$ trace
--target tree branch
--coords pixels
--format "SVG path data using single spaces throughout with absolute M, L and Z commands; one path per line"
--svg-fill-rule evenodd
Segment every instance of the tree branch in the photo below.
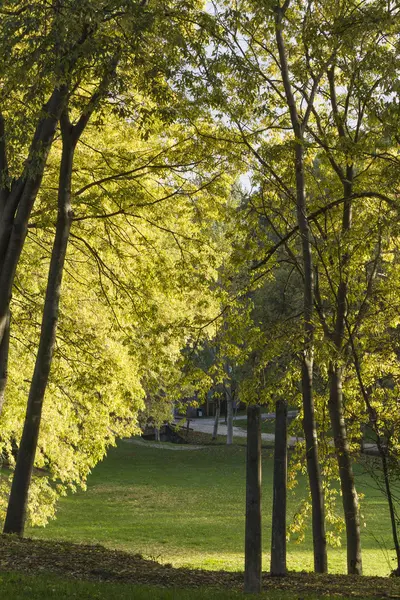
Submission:
M 333 208 L 340 205 L 346 201 L 364 198 L 376 198 L 385 202 L 392 208 L 398 212 L 400 212 L 400 208 L 396 202 L 387 196 L 378 192 L 362 192 L 358 193 L 354 193 L 347 197 L 344 197 L 333 201 L 324 207 L 320 208 L 309 215 L 307 220 L 311 221 L 317 219 L 320 215 L 324 214 Z M 299 229 L 298 224 L 291 230 L 284 237 L 271 248 L 263 259 L 252 266 L 251 269 L 255 270 L 266 264 L 275 252 L 295 235 Z

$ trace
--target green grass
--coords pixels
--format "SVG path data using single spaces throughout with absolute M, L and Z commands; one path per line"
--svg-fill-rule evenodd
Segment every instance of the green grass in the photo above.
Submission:
M 172 451 L 135 445 L 123 440 L 94 471 L 89 480 L 87 492 L 80 492 L 61 500 L 57 518 L 45 528 L 30 529 L 25 533 L 33 537 L 88 543 L 100 543 L 106 546 L 144 555 L 175 566 L 187 566 L 195 568 L 243 570 L 243 552 L 245 497 L 245 446 L 211 446 L 201 450 Z M 361 474 L 357 479 L 359 491 L 367 494 L 361 508 L 367 524 L 362 533 L 364 572 L 371 575 L 387 575 L 391 570 L 378 544 L 391 549 L 390 530 L 386 503 L 380 494 L 372 489 L 368 478 Z M 272 468 L 271 451 L 263 450 L 263 568 L 268 571 L 270 541 Z M 288 544 L 288 568 L 292 570 L 312 570 L 312 542 L 309 529 L 304 543 L 298 545 L 292 541 Z M 329 567 L 331 572 L 344 573 L 346 565 L 345 548 L 329 550 Z M 288 512 L 291 519 L 305 491 L 305 482 L 303 478 L 297 487 L 296 496 L 290 495 Z
M 210 600 L 238 600 L 250 597 L 240 592 L 218 590 L 214 588 L 196 589 L 162 588 L 157 586 L 121 584 L 115 583 L 93 582 L 64 579 L 50 574 L 43 574 L 34 576 L 15 573 L 0 573 L 0 585 L 2 592 L 2 598 L 9 600 L 68 600 L 72 599 L 87 600 Z M 307 594 L 281 590 L 269 590 L 256 597 L 262 600 L 316 600 L 322 596 L 311 593 Z M 349 600 L 348 597 L 340 596 L 341 600 Z M 351 595 L 352 600 L 358 597 Z

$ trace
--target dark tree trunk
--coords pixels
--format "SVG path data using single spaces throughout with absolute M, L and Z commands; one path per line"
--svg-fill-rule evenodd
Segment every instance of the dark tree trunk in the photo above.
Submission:
M 3 338 L 0 344 L 0 416 L 3 407 L 8 374 L 8 360 L 9 352 L 10 330 L 10 312 L 8 311 Z
M 338 266 L 339 282 L 335 296 L 335 325 L 329 341 L 335 343 L 337 358 L 332 359 L 329 369 L 329 382 L 330 386 L 329 405 L 329 410 L 339 471 L 346 528 L 348 573 L 362 575 L 362 569 L 360 530 L 358 500 L 356 491 L 344 417 L 342 388 L 343 372 L 342 367 L 338 363 L 338 357 L 346 355 L 348 348 L 345 344 L 345 335 L 348 306 L 348 291 L 350 254 L 346 250 L 338 252 L 339 256 Z M 344 170 L 337 169 L 343 188 L 344 201 L 343 206 L 341 234 L 340 242 L 347 239 L 348 234 L 352 226 L 352 197 L 354 174 L 354 168 L 352 162 L 348 161 Z M 334 65 L 327 71 L 330 93 L 330 101 L 339 139 L 343 142 L 348 141 L 354 142 L 346 133 L 346 117 L 340 114 L 340 106 L 336 98 L 335 70 Z M 351 339 L 346 342 L 351 345 Z
M 58 212 L 55 237 L 50 264 L 48 280 L 42 322 L 39 346 L 28 399 L 27 410 L 10 495 L 4 529 L 4 533 L 15 533 L 22 536 L 24 532 L 28 499 L 28 494 L 32 473 L 39 433 L 43 402 L 53 355 L 59 311 L 59 305 L 62 277 L 72 217 L 71 204 L 71 184 L 73 157 L 75 145 L 70 131 L 63 133 L 63 147 L 60 171 L 58 198 Z
M 330 386 L 329 411 L 338 463 L 346 528 L 347 550 L 347 562 L 348 574 L 362 575 L 361 539 L 360 534 L 360 522 L 358 500 L 355 484 L 344 416 L 342 387 L 343 377 L 343 368 L 333 360 L 329 367 L 329 382 Z M 339 264 L 340 279 L 336 294 L 336 315 L 333 339 L 338 355 L 343 354 L 348 306 L 348 269 L 351 256 L 346 252 L 340 255 Z M 352 203 L 351 198 L 353 187 L 354 169 L 352 164 L 347 164 L 345 176 L 342 182 L 344 199 L 342 221 L 342 239 L 345 240 L 352 226 Z M 338 117 L 338 112 L 333 69 L 328 74 L 330 82 L 331 96 L 333 111 L 338 121 L 338 137 L 345 139 L 345 133 Z M 351 346 L 351 340 L 347 341 Z
M 383 445 L 382 444 L 382 440 L 378 432 L 377 435 L 377 444 L 382 466 L 384 481 L 385 491 L 388 502 L 390 519 L 395 552 L 396 553 L 397 568 L 392 573 L 398 577 L 400 576 L 400 547 L 397 528 L 398 520 L 394 504 L 394 496 L 390 480 L 389 465 L 388 466 L 387 454 Z
M 319 464 L 317 434 L 314 410 L 313 389 L 313 356 L 314 334 L 313 316 L 314 298 L 312 249 L 311 244 L 311 233 L 308 218 L 304 169 L 304 129 L 307 124 L 307 117 L 301 123 L 290 81 L 290 76 L 282 30 L 282 23 L 284 15 L 284 9 L 276 8 L 276 25 L 275 29 L 281 72 L 295 140 L 295 164 L 297 220 L 301 239 L 304 280 L 303 296 L 304 308 L 304 338 L 302 358 L 302 394 L 304 418 L 303 425 L 306 444 L 306 454 L 308 475 L 312 502 L 312 518 L 314 561 L 314 568 L 316 572 L 327 572 L 327 551 L 325 525 L 325 518 L 324 495 Z M 312 98 L 308 101 L 312 104 Z
M 10 305 L 15 274 L 20 255 L 25 241 L 30 214 L 38 192 L 47 160 L 66 95 L 66 89 L 63 85 L 60 89 L 55 89 L 47 103 L 43 108 L 43 115 L 38 124 L 31 145 L 28 159 L 24 171 L 9 189 L 4 117 L 0 114 L 0 175 L 2 182 L 0 193 L 0 415 L 2 410 L 7 382 L 10 327 Z
M 233 398 L 232 387 L 231 382 L 227 382 L 226 395 L 227 417 L 227 439 L 226 441 L 227 445 L 232 445 L 233 441 Z
M 327 546 L 325 528 L 325 513 L 324 498 L 318 453 L 317 433 L 314 412 L 314 405 L 312 389 L 312 383 L 313 379 L 312 375 L 313 361 L 305 356 L 302 362 L 302 383 L 303 405 L 303 429 L 305 438 L 307 470 L 312 502 L 312 526 L 314 557 L 314 570 L 318 573 L 326 573 L 328 569 L 327 558 Z
M 357 493 L 355 488 L 354 477 L 348 443 L 343 411 L 342 378 L 343 375 L 342 368 L 335 364 L 331 363 L 329 369 L 330 390 L 329 401 L 329 409 L 336 453 L 338 462 L 346 529 L 347 551 L 347 566 L 349 574 L 353 574 L 362 575 L 362 569 L 359 512 Z
M 271 575 L 278 576 L 282 576 L 286 575 L 286 510 L 287 488 L 287 402 L 281 399 L 276 401 L 276 409 L 274 459 L 273 494 L 272 531 L 271 546 L 271 562 L 270 569 Z
M 29 218 L 41 183 L 48 154 L 52 144 L 57 124 L 58 123 L 67 92 L 65 86 L 54 90 L 48 102 L 43 108 L 43 116 L 37 126 L 31 146 L 29 157 L 23 174 L 14 184 L 8 194 L 3 206 L 0 224 L 0 344 L 6 328 L 13 283 L 16 269 L 26 236 Z
M 62 137 L 62 154 L 60 168 L 58 195 L 58 211 L 55 238 L 51 257 L 38 352 L 29 394 L 24 426 L 11 489 L 4 528 L 4 533 L 15 533 L 22 536 L 25 524 L 29 489 L 39 433 L 43 403 L 52 361 L 58 320 L 62 277 L 72 219 L 71 198 L 72 171 L 75 147 L 99 101 L 107 91 L 109 79 L 113 76 L 116 64 L 112 64 L 112 69 L 108 72 L 91 98 L 76 124 L 72 125 L 69 120 L 68 111 L 64 106 L 68 93 L 66 86 L 56 89 L 45 109 L 45 115 L 36 132 L 33 144 L 33 160 L 40 165 L 36 175 L 27 178 L 23 189 L 0 278 L 0 329 L 4 306 L 8 308 L 15 271 L 25 238 L 30 213 L 42 179 L 45 165 L 54 135 L 57 122 L 60 121 Z M 9 287 L 6 303 L 2 285 L 5 277 Z
M 245 537 L 245 572 L 244 589 L 245 593 L 260 593 L 261 589 L 262 563 L 261 524 L 261 416 L 260 405 L 248 406 L 247 413 L 247 451 L 246 474 L 246 514 Z
M 220 398 L 218 397 L 215 403 L 215 414 L 213 432 L 212 436 L 212 440 L 216 440 L 218 435 L 218 431 L 220 415 Z
M 324 496 L 318 454 L 318 445 L 313 393 L 313 354 L 314 336 L 313 313 L 314 300 L 313 277 L 313 268 L 311 244 L 311 234 L 307 216 L 307 206 L 305 192 L 304 167 L 304 154 L 302 146 L 299 142 L 296 146 L 296 178 L 297 200 L 297 218 L 302 241 L 302 250 L 304 277 L 304 342 L 302 360 L 302 379 L 303 427 L 306 445 L 306 453 L 307 469 L 312 502 L 312 523 L 314 558 L 314 571 L 320 573 L 326 573 L 328 569 L 327 560 L 327 550 L 325 526 L 325 515 Z

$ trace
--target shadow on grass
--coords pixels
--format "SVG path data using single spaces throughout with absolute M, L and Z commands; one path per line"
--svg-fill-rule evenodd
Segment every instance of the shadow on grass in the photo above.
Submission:
M 175 595 L 147 593 L 145 587 L 143 594 L 136 593 L 134 598 L 206 598 L 209 593 L 214 598 L 235 598 L 241 596 L 243 577 L 242 572 L 212 571 L 178 568 L 144 559 L 141 555 L 121 552 L 107 549 L 100 545 L 84 545 L 53 541 L 42 541 L 2 535 L 0 539 L 0 566 L 3 573 L 2 578 L 6 582 L 26 582 L 23 578 L 36 576 L 42 572 L 44 585 L 47 577 L 58 577 L 86 582 L 116 584 L 129 584 L 137 586 L 160 586 L 164 588 L 181 589 Z M 285 578 L 272 578 L 265 572 L 263 578 L 263 588 L 271 600 L 281 598 L 319 598 L 323 596 L 336 594 L 344 598 L 400 598 L 400 580 L 392 578 L 362 577 L 339 575 L 318 575 L 306 573 L 291 573 Z M 122 588 L 114 594 L 109 586 L 95 598 L 125 598 Z M 44 598 L 35 594 L 35 582 L 26 588 L 32 592 L 29 596 L 13 596 L 11 592 L 6 598 Z M 76 598 L 90 598 L 90 586 L 82 589 L 82 595 L 70 595 Z M 203 596 L 193 590 L 206 587 L 209 591 L 203 590 Z M 57 581 L 53 582 L 53 592 L 57 591 Z M 38 593 L 41 589 L 39 576 Z M 63 598 L 70 597 L 64 593 Z

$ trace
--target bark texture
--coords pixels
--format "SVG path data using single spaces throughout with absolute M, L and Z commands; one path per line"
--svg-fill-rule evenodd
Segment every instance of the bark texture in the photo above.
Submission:
M 0 113 L 0 178 L 1 182 L 0 197 L 0 415 L 4 402 L 4 396 L 7 383 L 10 328 L 10 305 L 16 269 L 26 237 L 29 218 L 41 183 L 48 155 L 53 142 L 55 132 L 65 100 L 67 91 L 64 85 L 53 91 L 48 101 L 43 107 L 42 116 L 37 125 L 31 144 L 28 158 L 23 172 L 19 178 L 11 183 L 8 171 L 4 117 Z
M 330 388 L 329 405 L 329 409 L 336 453 L 338 462 L 346 529 L 347 553 L 347 564 L 348 574 L 362 575 L 359 509 L 358 504 L 358 499 L 355 487 L 353 470 L 347 438 L 347 434 L 343 414 L 342 371 L 341 367 L 331 363 L 329 370 Z
M 261 416 L 260 405 L 248 406 L 247 413 L 247 451 L 246 474 L 246 514 L 245 537 L 245 570 L 244 589 L 245 593 L 260 593 L 261 589 L 262 559 L 261 532 Z
M 8 190 L 3 188 L 2 193 L 2 205 L 0 225 L 0 344 L 6 328 L 10 302 L 16 269 L 26 236 L 29 218 L 42 180 L 45 166 L 66 96 L 66 88 L 62 86 L 54 90 L 48 102 L 43 108 L 43 116 L 38 124 L 34 135 L 25 169 L 21 176 L 12 185 Z
M 4 402 L 6 385 L 8 376 L 8 359 L 9 353 L 10 331 L 10 312 L 8 311 L 3 337 L 3 338 L 0 344 L 0 414 L 1 414 Z
M 302 396 L 304 417 L 303 425 L 306 447 L 307 468 L 312 501 L 312 519 L 314 562 L 314 571 L 322 573 L 327 571 L 327 546 L 326 542 L 324 498 L 318 454 L 318 446 L 313 395 L 313 352 L 314 336 L 313 313 L 314 300 L 313 279 L 313 267 L 311 241 L 311 234 L 307 212 L 307 206 L 304 167 L 304 132 L 311 109 L 315 91 L 310 94 L 309 103 L 306 115 L 301 123 L 290 81 L 290 74 L 282 31 L 283 27 L 284 9 L 276 8 L 275 29 L 282 78 L 293 131 L 295 138 L 295 165 L 297 221 L 301 237 L 302 257 L 304 280 L 303 296 L 304 308 L 304 337 L 302 359 Z
M 344 416 L 342 387 L 343 375 L 343 359 L 347 356 L 351 340 L 347 340 L 345 335 L 348 306 L 349 276 L 349 268 L 351 257 L 348 251 L 339 252 L 338 270 L 339 280 L 335 296 L 335 320 L 334 329 L 331 335 L 331 339 L 336 349 L 336 357 L 331 362 L 329 369 L 329 384 L 330 388 L 329 409 L 341 484 L 342 498 L 346 527 L 347 551 L 347 566 L 349 574 L 362 575 L 361 543 L 358 499 L 355 484 Z M 352 227 L 352 197 L 354 177 L 354 166 L 349 161 L 344 170 L 340 170 L 344 198 L 340 241 L 346 241 Z M 343 120 L 339 112 L 339 107 L 336 96 L 334 65 L 327 73 L 329 82 L 332 113 L 335 120 L 338 136 L 343 141 L 348 140 Z
M 287 487 L 287 402 L 279 398 L 276 403 L 275 411 L 276 411 L 275 432 L 274 459 L 273 496 L 272 530 L 271 543 L 271 560 L 270 569 L 271 575 L 278 576 L 282 576 L 286 575 L 286 513 Z
M 64 124 L 63 131 L 63 148 L 60 169 L 58 200 L 58 212 L 55 238 L 51 257 L 38 352 L 29 394 L 24 426 L 17 459 L 4 527 L 4 533 L 14 533 L 23 536 L 28 502 L 28 495 L 39 433 L 43 402 L 53 355 L 59 311 L 59 304 L 62 278 L 72 216 L 71 203 L 71 183 L 73 159 L 75 143 L 70 130 Z
M 301 371 L 302 379 L 303 428 L 306 445 L 306 453 L 307 469 L 312 502 L 312 525 L 314 556 L 314 570 L 318 573 L 326 573 L 328 569 L 327 558 L 327 549 L 325 525 L 325 512 L 324 497 L 318 452 L 318 445 L 313 392 L 313 350 L 314 338 L 313 311 L 314 298 L 313 289 L 313 270 L 311 246 L 311 235 L 308 221 L 306 215 L 306 205 L 304 175 L 303 169 L 304 165 L 303 148 L 297 143 L 296 150 L 297 218 L 302 239 L 302 246 L 304 281 L 304 340 Z

